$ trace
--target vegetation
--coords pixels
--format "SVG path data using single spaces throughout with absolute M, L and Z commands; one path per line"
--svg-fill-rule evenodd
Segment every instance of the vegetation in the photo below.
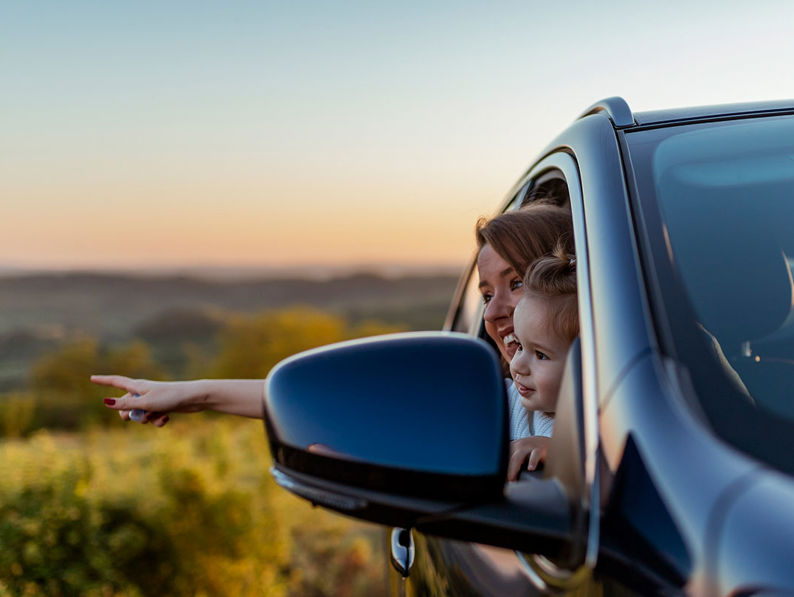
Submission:
M 27 441 L 7 441 L 0 445 L 0 546 L 0 595 L 334 595 L 361 596 L 385 593 L 381 530 L 322 512 L 275 487 L 268 474 L 269 459 L 261 425 L 253 421 L 196 419 L 177 421 L 158 432 L 137 425 L 109 431 L 96 429 L 80 434 L 37 433 Z
M 264 377 L 273 364 L 290 354 L 330 342 L 417 327 L 397 319 L 398 308 L 385 302 L 380 306 L 392 312 L 389 324 L 377 319 L 378 307 L 362 303 L 346 307 L 357 314 L 345 317 L 343 308 L 323 310 L 307 306 L 245 313 L 204 306 L 166 306 L 159 312 L 120 326 L 115 319 L 107 334 L 48 322 L 44 327 L 18 328 L 0 337 L 0 388 L 0 595 L 260 595 L 357 596 L 385 594 L 387 584 L 383 530 L 314 509 L 274 485 L 268 472 L 270 460 L 261 423 L 205 414 L 177 416 L 162 430 L 123 422 L 102 405 L 101 397 L 111 392 L 87 383 L 91 372 L 111 372 L 157 379 L 192 377 Z M 443 308 L 430 309 L 426 292 L 403 310 L 424 314 L 417 319 L 443 319 Z

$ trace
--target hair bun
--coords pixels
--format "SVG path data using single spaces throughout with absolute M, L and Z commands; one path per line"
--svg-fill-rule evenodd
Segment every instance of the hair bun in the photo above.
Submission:
M 527 289 L 550 295 L 576 294 L 576 255 L 567 251 L 567 239 L 560 239 L 552 253 L 538 259 L 531 265 L 526 274 L 524 282 Z
M 555 248 L 553 253 L 540 258 L 531 265 L 524 278 L 524 288 L 526 292 L 537 294 L 546 297 L 557 299 L 553 306 L 555 313 L 550 324 L 557 334 L 571 341 L 578 335 L 579 328 L 578 323 L 576 256 L 566 251 L 562 240 Z

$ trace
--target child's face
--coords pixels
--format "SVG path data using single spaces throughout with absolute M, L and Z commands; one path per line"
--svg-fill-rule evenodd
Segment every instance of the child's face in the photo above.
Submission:
M 513 315 L 514 331 L 518 341 L 518 347 L 510 363 L 510 371 L 524 407 L 529 410 L 551 412 L 555 411 L 565 362 L 570 345 L 569 341 L 556 335 L 550 323 L 553 312 L 550 306 L 555 299 L 539 297 L 531 294 L 525 294 L 518 303 Z

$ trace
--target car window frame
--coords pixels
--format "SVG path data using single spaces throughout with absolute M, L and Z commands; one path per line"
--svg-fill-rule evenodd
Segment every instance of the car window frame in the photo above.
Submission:
M 578 164 L 573 153 L 565 148 L 549 154 L 534 165 L 525 176 L 527 190 L 532 189 L 532 183 L 541 180 L 551 173 L 559 173 L 568 186 L 568 205 L 572 217 L 577 266 L 577 285 L 582 365 L 585 463 L 585 482 L 589 502 L 585 506 L 591 513 L 600 511 L 599 475 L 598 459 L 599 441 L 598 416 L 599 409 L 597 376 L 595 331 L 589 268 L 587 233 L 581 175 Z M 581 571 L 587 573 L 595 568 L 600 544 L 600 515 L 589 516 L 584 561 Z M 558 570 L 554 564 L 544 558 L 535 556 L 535 565 L 554 576 L 562 577 L 568 575 L 568 571 Z M 527 571 L 534 575 L 538 570 L 531 567 Z
M 498 213 L 505 213 L 533 201 L 533 190 L 548 179 L 561 178 L 568 187 L 568 206 L 572 215 L 577 264 L 578 305 L 579 311 L 585 429 L 585 483 L 589 497 L 587 507 L 592 512 L 598 512 L 600 508 L 598 465 L 599 432 L 598 427 L 598 393 L 595 338 L 587 247 L 587 237 L 581 175 L 574 155 L 566 150 L 558 150 L 547 155 L 530 168 L 514 187 L 509 196 Z M 484 307 L 481 303 L 475 317 L 462 329 L 458 323 L 464 300 L 479 299 L 477 286 L 476 253 L 468 270 L 468 276 L 462 280 L 457 293 L 454 314 L 447 329 L 461 331 L 488 341 L 482 318 Z M 600 541 L 600 516 L 590 516 L 585 549 L 585 568 L 591 570 L 595 567 Z M 546 561 L 541 561 L 542 566 L 549 568 L 551 564 Z

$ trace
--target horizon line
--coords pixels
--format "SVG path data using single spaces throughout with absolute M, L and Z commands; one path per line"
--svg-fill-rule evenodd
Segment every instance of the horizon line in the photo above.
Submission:
M 466 265 L 465 263 L 411 264 L 387 263 L 383 264 L 367 263 L 347 264 L 254 265 L 172 265 L 150 266 L 32 266 L 0 265 L 0 277 L 6 278 L 19 276 L 84 274 L 105 275 L 119 275 L 181 276 L 227 280 L 260 278 L 264 277 L 277 278 L 324 279 L 361 274 L 379 275 L 385 277 L 399 277 L 413 275 L 461 275 Z

